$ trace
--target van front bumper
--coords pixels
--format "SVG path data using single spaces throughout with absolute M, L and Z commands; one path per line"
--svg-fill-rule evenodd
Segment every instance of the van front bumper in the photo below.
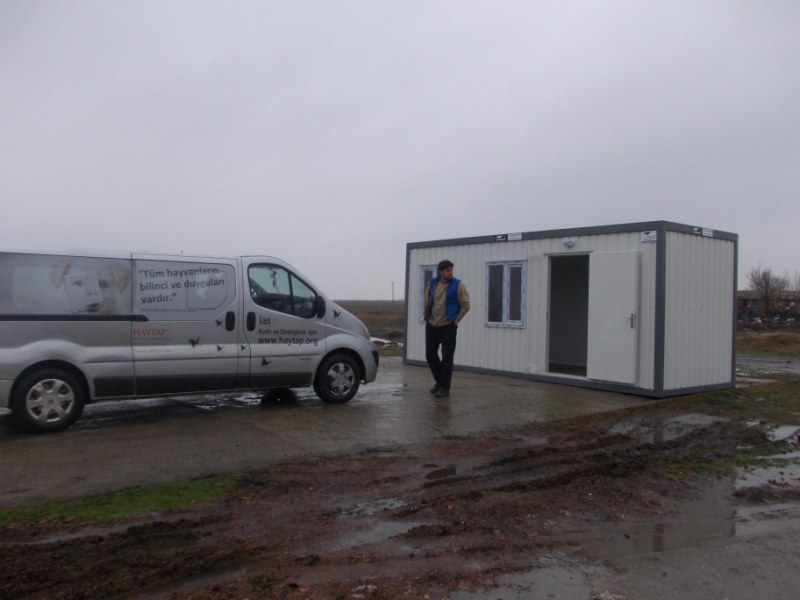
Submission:
M 364 367 L 364 371 L 362 374 L 362 379 L 363 383 L 369 383 L 376 380 L 377 376 L 379 357 L 378 350 L 374 343 L 370 343 L 368 348 L 364 348 L 360 353 L 360 361 Z

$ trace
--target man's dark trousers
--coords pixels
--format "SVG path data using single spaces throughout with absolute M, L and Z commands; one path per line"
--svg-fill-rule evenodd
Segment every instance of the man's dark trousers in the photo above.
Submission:
M 452 377 L 453 361 L 456 345 L 457 326 L 453 323 L 438 328 L 426 323 L 426 359 L 436 383 L 443 389 L 449 391 Z M 441 345 L 441 360 L 438 350 Z

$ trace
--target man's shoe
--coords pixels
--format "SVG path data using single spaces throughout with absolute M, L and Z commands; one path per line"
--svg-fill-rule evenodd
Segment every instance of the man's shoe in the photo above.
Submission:
M 430 389 L 430 393 L 433 394 L 435 394 L 441 390 L 442 389 L 439 383 L 437 383 Z
M 448 390 L 441 388 L 435 392 L 434 396 L 437 398 L 442 398 L 449 397 L 449 390 Z

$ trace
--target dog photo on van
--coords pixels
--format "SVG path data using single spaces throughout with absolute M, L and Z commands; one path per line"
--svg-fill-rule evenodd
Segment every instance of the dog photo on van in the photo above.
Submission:
M 84 259 L 69 259 L 58 262 L 51 267 L 51 280 L 56 290 L 64 290 L 71 312 L 105 315 L 127 312 L 131 309 L 122 310 L 120 301 L 129 287 L 131 279 L 130 269 L 123 263 L 116 261 Z M 131 301 L 127 299 L 128 307 Z

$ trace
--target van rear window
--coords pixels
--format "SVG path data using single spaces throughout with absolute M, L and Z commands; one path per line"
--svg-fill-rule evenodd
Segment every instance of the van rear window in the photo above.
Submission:
M 0 263 L 0 315 L 129 315 L 131 310 L 131 282 L 130 261 L 117 259 L 50 255 L 16 254 L 3 254 Z

